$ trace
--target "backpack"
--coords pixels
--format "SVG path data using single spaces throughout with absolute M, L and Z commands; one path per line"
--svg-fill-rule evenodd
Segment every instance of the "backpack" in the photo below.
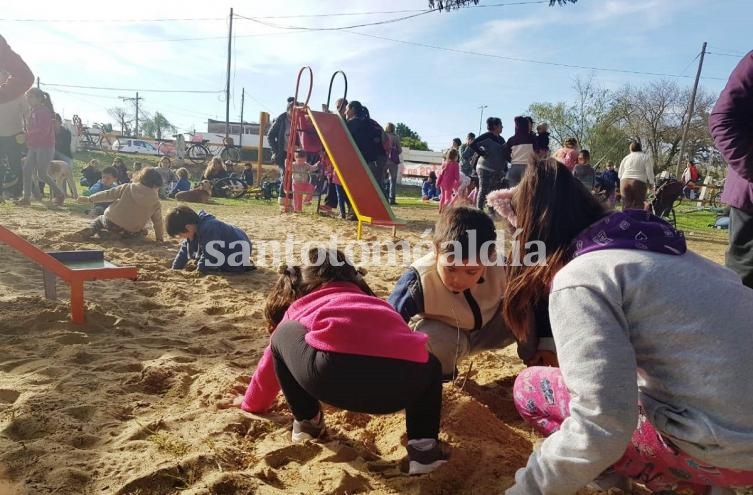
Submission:
M 390 144 L 390 148 L 388 156 L 390 161 L 394 164 L 399 164 L 400 160 L 398 150 L 397 142 L 396 140 L 401 138 L 395 135 L 391 136 L 389 140 Z

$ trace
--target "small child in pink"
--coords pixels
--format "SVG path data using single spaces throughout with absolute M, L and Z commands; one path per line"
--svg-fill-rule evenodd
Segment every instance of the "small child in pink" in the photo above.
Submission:
M 460 168 L 458 160 L 459 154 L 457 150 L 453 148 L 448 151 L 447 156 L 437 180 L 437 185 L 441 190 L 439 206 L 439 211 L 442 212 L 452 201 L 460 185 Z
M 445 463 L 447 456 L 438 439 L 442 398 L 441 365 L 437 359 L 427 351 L 427 335 L 413 331 L 389 304 L 375 296 L 363 278 L 362 270 L 356 269 L 341 251 L 321 246 L 310 249 L 300 265 L 280 268 L 281 275 L 268 297 L 264 313 L 272 335 L 270 345 L 266 348 L 244 396 L 223 402 L 220 406 L 234 406 L 251 413 L 263 413 L 271 407 L 281 389 L 294 417 L 292 437 L 293 443 L 316 439 L 324 433 L 325 425 L 321 401 L 344 410 L 373 414 L 389 414 L 405 409 L 410 474 L 428 473 Z
M 306 160 L 306 152 L 298 149 L 295 153 L 295 160 L 292 165 L 293 210 L 297 213 L 301 213 L 304 202 L 310 203 L 312 195 L 315 189 L 313 183 L 311 185 L 309 173 L 317 170 L 317 165 L 311 165 Z

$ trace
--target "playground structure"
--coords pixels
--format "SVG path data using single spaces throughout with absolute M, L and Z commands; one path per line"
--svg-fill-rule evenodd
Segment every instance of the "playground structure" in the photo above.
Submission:
M 298 146 L 299 133 L 308 132 L 304 127 L 305 123 L 310 122 L 318 140 L 312 149 L 301 143 L 306 152 L 317 152 L 331 163 L 347 195 L 358 223 L 357 230 L 357 239 L 361 240 L 364 224 L 377 226 L 392 227 L 393 237 L 398 226 L 406 226 L 405 222 L 396 218 L 381 190 L 379 184 L 364 160 L 340 114 L 329 112 L 334 79 L 340 73 L 345 81 L 345 93 L 343 98 L 347 97 L 347 78 L 342 71 L 335 72 L 330 81 L 327 104 L 323 106 L 323 111 L 314 111 L 308 106 L 313 86 L 313 72 L 309 66 L 299 69 L 293 103 L 289 137 L 283 182 L 283 189 L 287 192 L 292 191 L 292 166 L 295 151 Z M 309 75 L 309 85 L 306 100 L 302 104 L 298 98 L 302 74 L 307 71 Z M 291 201 L 289 194 L 285 194 L 283 202 L 287 212 Z
M 46 299 L 57 299 L 56 281 L 59 277 L 70 286 L 70 297 L 71 319 L 74 324 L 83 324 L 85 320 L 84 293 L 84 282 L 94 280 L 127 279 L 135 280 L 138 276 L 138 268 L 133 266 L 119 267 L 104 260 L 104 252 L 92 250 L 45 252 L 3 226 L 0 226 L 0 242 L 12 248 L 41 267 Z

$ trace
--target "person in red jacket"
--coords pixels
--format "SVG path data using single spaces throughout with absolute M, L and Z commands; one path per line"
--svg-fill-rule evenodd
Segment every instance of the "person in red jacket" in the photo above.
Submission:
M 33 85 L 34 80 L 34 76 L 28 66 L 19 55 L 13 51 L 2 36 L 0 36 L 0 70 L 5 71 L 9 76 L 0 86 L 0 104 L 12 101 L 24 95 L 29 88 Z
M 31 110 L 27 124 L 26 139 L 28 151 L 23 168 L 23 197 L 16 204 L 25 206 L 29 205 L 31 196 L 34 177 L 38 176 L 39 180 L 49 185 L 54 198 L 52 203 L 59 206 L 63 204 L 65 196 L 52 178 L 48 174 L 49 169 L 55 150 L 54 111 L 49 94 L 37 88 L 32 88 L 26 93 L 28 103 Z
M 223 402 L 221 406 L 238 406 L 246 412 L 261 413 L 269 409 L 281 388 L 294 416 L 292 442 L 317 439 L 324 433 L 324 418 L 319 401 L 350 411 L 373 414 L 390 414 L 405 409 L 408 442 L 409 474 L 421 474 L 431 472 L 446 462 L 447 456 L 438 440 L 442 394 L 440 362 L 427 351 L 427 335 L 411 330 L 399 314 L 384 301 L 376 297 L 365 281 L 361 272 L 349 262 L 342 252 L 322 247 L 310 249 L 302 266 L 281 267 L 281 275 L 267 300 L 264 314 L 273 334 L 243 397 Z
M 14 52 L 10 48 L 4 38 L 0 35 L 0 160 L 3 156 L 7 159 L 11 174 L 6 177 L 4 173 L 0 172 L 0 191 L 7 188 L 10 195 L 17 198 L 21 196 L 22 184 L 21 145 L 18 140 L 22 137 L 23 129 L 24 96 L 26 92 L 33 84 L 34 76 L 24 61 Z M 4 184 L 4 181 L 11 178 L 16 181 L 15 185 Z M 0 203 L 3 199 L 0 195 Z
M 739 274 L 747 287 L 753 288 L 753 51 L 750 51 L 739 63 L 732 73 L 726 86 L 722 92 L 709 117 L 709 126 L 716 145 L 728 165 L 727 176 L 721 200 L 731 207 L 729 248 L 726 257 L 726 266 Z

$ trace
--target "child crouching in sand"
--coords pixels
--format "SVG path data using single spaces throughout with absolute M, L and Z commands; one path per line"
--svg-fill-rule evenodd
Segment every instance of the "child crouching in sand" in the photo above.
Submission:
M 184 239 L 172 265 L 172 269 L 183 269 L 191 258 L 197 260 L 197 273 L 207 273 L 212 271 L 233 272 L 242 272 L 256 269 L 250 259 L 251 251 L 251 242 L 245 232 L 238 227 L 223 222 L 201 209 L 198 213 L 187 206 L 178 206 L 170 211 L 165 218 L 167 232 L 170 237 L 179 237 Z
M 516 342 L 516 338 L 503 321 L 502 314 L 508 267 L 503 260 L 497 260 L 495 224 L 487 214 L 473 207 L 460 206 L 447 209 L 441 216 L 436 226 L 433 240 L 434 250 L 411 265 L 398 281 L 388 301 L 415 330 L 428 335 L 429 350 L 440 360 L 445 381 L 454 379 L 457 372 L 457 364 L 460 359 L 486 350 L 503 348 Z M 527 364 L 556 364 L 553 341 L 546 316 L 530 314 L 531 324 L 524 338 L 518 339 L 518 355 Z
M 405 409 L 408 441 L 409 474 L 421 474 L 433 471 L 448 460 L 438 439 L 442 395 L 440 364 L 426 349 L 426 335 L 412 331 L 386 303 L 375 296 L 360 273 L 341 252 L 322 248 L 312 248 L 301 266 L 285 267 L 266 303 L 265 315 L 272 334 L 270 346 L 266 348 L 244 397 L 231 402 L 248 412 L 261 413 L 271 406 L 281 388 L 294 416 L 292 441 L 299 442 L 320 437 L 325 427 L 320 401 L 350 411 L 374 414 L 389 414 Z
M 146 167 L 136 177 L 134 182 L 123 184 L 114 188 L 84 197 L 79 197 L 79 202 L 87 204 L 104 203 L 113 203 L 89 226 L 78 233 L 82 238 L 90 238 L 97 234 L 108 232 L 125 237 L 132 237 L 145 233 L 146 222 L 151 219 L 155 230 L 155 235 L 157 242 L 164 242 L 164 229 L 161 211 L 161 205 L 158 194 L 162 184 L 162 178 L 155 168 Z

